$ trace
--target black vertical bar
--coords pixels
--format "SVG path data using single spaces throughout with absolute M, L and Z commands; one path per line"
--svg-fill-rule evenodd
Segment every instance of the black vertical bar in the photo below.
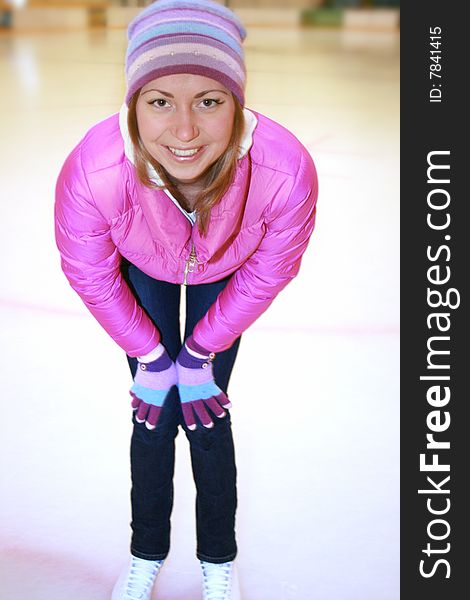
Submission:
M 470 422 L 468 418 L 469 393 L 466 388 L 465 375 L 470 369 L 467 302 L 470 254 L 467 241 L 470 237 L 467 216 L 470 200 L 465 180 L 470 170 L 469 152 L 465 143 L 469 130 L 469 112 L 466 103 L 468 21 L 463 13 L 467 3 L 427 0 L 403 2 L 401 10 L 401 309 L 401 600 L 457 600 L 467 596 L 470 567 L 467 477 L 470 471 Z M 425 471 L 433 460 L 437 460 L 437 470 L 449 465 L 449 470 Z M 426 448 L 437 441 L 450 444 L 450 448 Z M 449 350 L 449 354 L 429 355 L 430 349 Z M 450 377 L 446 380 L 419 379 L 436 375 Z M 433 385 L 439 392 L 439 397 L 429 391 Z M 430 162 L 440 166 L 428 172 Z M 451 397 L 445 404 L 446 386 Z M 420 454 L 426 456 L 420 469 Z

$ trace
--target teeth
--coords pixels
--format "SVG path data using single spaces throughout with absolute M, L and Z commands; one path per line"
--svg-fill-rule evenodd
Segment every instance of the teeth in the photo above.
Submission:
M 170 147 L 168 147 L 171 152 L 177 156 L 191 156 L 197 153 L 199 149 L 200 148 L 186 150 L 182 150 Z

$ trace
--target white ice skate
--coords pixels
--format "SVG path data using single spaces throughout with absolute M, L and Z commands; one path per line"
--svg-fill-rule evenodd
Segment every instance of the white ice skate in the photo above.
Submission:
M 150 600 L 154 583 L 160 569 L 164 561 L 154 561 L 146 560 L 131 556 L 130 564 L 124 569 L 114 587 L 112 594 L 111 600 Z
M 200 561 L 203 574 L 203 600 L 241 600 L 239 584 L 236 566 L 234 561 L 219 564 L 215 564 L 203 561 Z

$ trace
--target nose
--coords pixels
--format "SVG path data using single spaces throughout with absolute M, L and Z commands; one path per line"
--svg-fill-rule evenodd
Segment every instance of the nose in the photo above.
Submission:
M 196 117 L 191 110 L 180 110 L 175 116 L 175 121 L 172 133 L 177 140 L 188 143 L 198 137 L 199 131 L 196 121 Z

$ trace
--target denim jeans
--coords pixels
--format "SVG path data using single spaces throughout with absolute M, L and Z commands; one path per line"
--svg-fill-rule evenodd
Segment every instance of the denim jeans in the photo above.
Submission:
M 192 468 L 196 489 L 196 513 L 197 557 L 208 562 L 219 563 L 233 560 L 237 552 L 235 537 L 235 515 L 237 503 L 236 470 L 230 415 L 220 419 L 211 414 L 215 426 L 209 430 L 198 423 L 197 430 L 191 431 L 185 426 L 178 393 L 176 386 L 171 389 L 162 409 L 156 429 L 149 431 L 144 424 L 137 423 L 133 414 L 133 432 L 131 442 L 131 486 L 132 527 L 131 554 L 144 559 L 161 560 L 167 556 L 170 546 L 170 519 L 173 503 L 173 481 L 175 458 L 175 439 L 181 424 L 189 442 Z M 181 286 L 153 279 L 125 260 L 121 269 L 137 300 L 154 322 L 161 334 L 161 341 L 174 361 L 182 346 L 179 315 Z M 186 286 L 186 308 L 185 339 L 191 334 L 195 325 L 205 314 L 230 279 L 225 279 L 214 283 Z M 240 337 L 228 350 L 218 353 L 213 364 L 215 381 L 220 388 L 226 392 L 240 342 Z M 137 362 L 135 358 L 127 357 L 132 375 L 136 373 Z

